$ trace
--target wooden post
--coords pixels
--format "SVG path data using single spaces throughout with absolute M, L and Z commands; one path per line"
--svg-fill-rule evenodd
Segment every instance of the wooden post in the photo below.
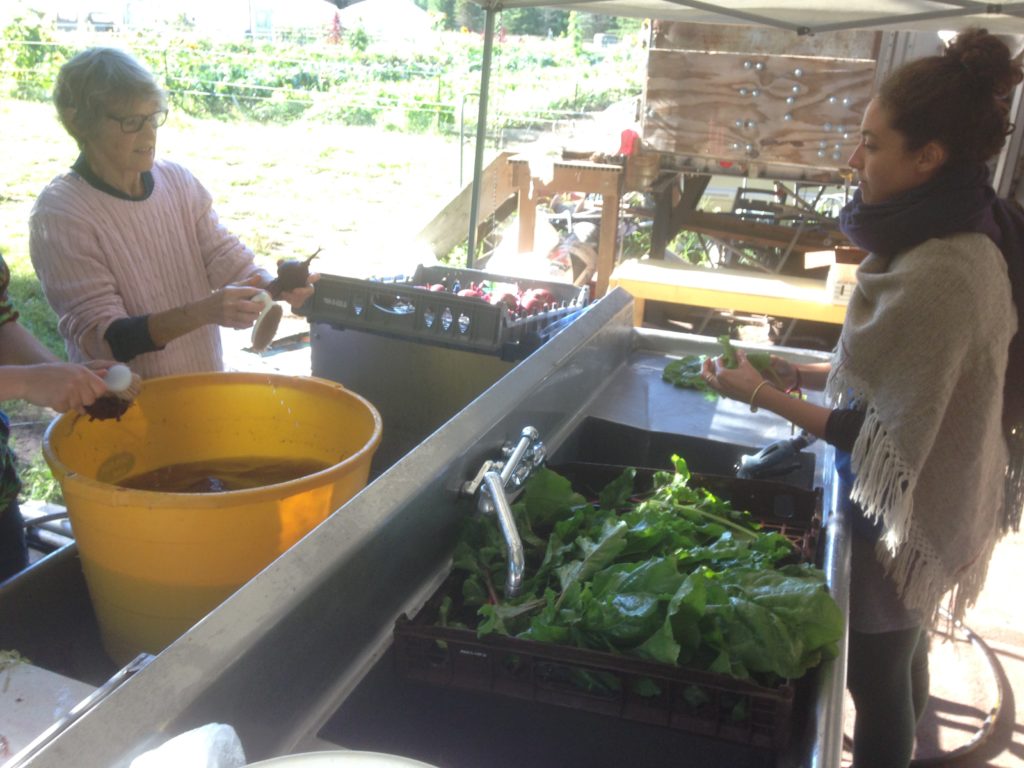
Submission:
M 619 211 L 623 179 L 623 168 L 618 165 L 593 163 L 582 161 L 554 161 L 550 180 L 533 175 L 528 158 L 517 156 L 509 159 L 513 169 L 513 185 L 519 194 L 519 253 L 532 252 L 534 245 L 534 232 L 536 221 L 536 207 L 541 197 L 557 193 L 574 191 L 602 195 L 602 214 L 599 232 L 597 276 L 594 298 L 602 297 L 607 290 L 615 259 Z

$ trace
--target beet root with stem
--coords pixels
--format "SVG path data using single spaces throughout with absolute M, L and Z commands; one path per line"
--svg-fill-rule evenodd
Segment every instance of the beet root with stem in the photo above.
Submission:
M 311 256 L 304 260 L 292 259 L 286 260 L 282 259 L 277 262 L 277 277 L 268 285 L 266 289 L 274 300 L 278 300 L 283 293 L 306 285 L 309 277 L 309 263 L 323 250 L 318 248 Z

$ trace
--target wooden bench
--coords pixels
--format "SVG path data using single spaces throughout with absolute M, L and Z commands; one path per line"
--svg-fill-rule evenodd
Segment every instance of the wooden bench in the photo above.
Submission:
M 634 324 L 639 326 L 643 323 L 645 300 L 652 300 L 707 308 L 732 310 L 778 317 L 842 324 L 846 310 L 846 304 L 832 302 L 824 281 L 784 275 L 766 275 L 736 270 L 669 265 L 647 260 L 629 260 L 619 265 L 611 274 L 610 287 L 622 287 L 634 297 Z

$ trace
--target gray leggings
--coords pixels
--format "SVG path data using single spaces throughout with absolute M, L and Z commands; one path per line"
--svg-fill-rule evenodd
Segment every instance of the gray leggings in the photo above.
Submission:
M 880 633 L 850 632 L 847 686 L 854 700 L 856 715 L 853 740 L 853 768 L 907 768 L 912 758 L 916 726 L 927 704 L 929 687 L 928 652 L 928 631 L 919 627 Z

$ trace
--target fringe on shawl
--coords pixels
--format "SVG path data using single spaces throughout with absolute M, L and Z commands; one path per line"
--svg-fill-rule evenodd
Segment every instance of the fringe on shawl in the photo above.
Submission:
M 1003 533 L 1019 531 L 1022 513 L 1024 506 L 1024 423 L 1005 430 L 1008 448 L 1009 460 L 1006 472 L 1006 479 L 1004 503 Z
M 970 564 L 952 577 L 945 572 L 940 559 L 928 542 L 913 529 L 910 538 L 894 553 L 882 539 L 878 542 L 876 553 L 889 575 L 899 587 L 902 602 L 909 608 L 918 610 L 928 623 L 935 624 L 942 622 L 951 624 L 962 620 L 968 608 L 975 604 L 984 586 L 990 562 L 998 537 L 988 537 L 982 551 L 978 552 Z M 941 607 L 945 607 L 947 614 L 942 616 Z
M 865 420 L 851 456 L 855 479 L 850 496 L 871 520 L 884 516 L 886 533 L 878 542 L 876 554 L 895 584 L 903 602 L 909 609 L 919 610 L 926 620 L 938 621 L 943 601 L 951 621 L 961 620 L 969 607 L 975 603 L 984 585 L 990 559 L 999 535 L 987 537 L 983 551 L 976 553 L 970 564 L 956 574 L 948 574 L 939 556 L 913 523 L 913 492 L 917 479 L 916 472 L 902 461 L 874 406 L 869 403 L 865 415 Z M 832 375 L 825 390 L 835 402 L 842 401 L 849 390 L 853 390 L 853 399 L 860 399 L 849 377 Z M 1015 477 L 1019 490 L 1024 491 L 1024 480 L 1019 472 Z M 1024 450 L 1024 434 L 1018 433 L 1020 447 Z M 1024 463 L 1017 463 L 1018 470 L 1024 469 Z M 1010 470 L 1006 480 L 1010 483 Z
M 862 508 L 869 519 L 876 520 L 884 515 L 886 534 L 884 538 L 889 549 L 894 551 L 908 540 L 913 509 L 913 491 L 917 481 L 916 471 L 903 462 L 875 407 L 869 404 L 865 414 L 865 419 L 851 455 L 852 465 L 855 476 L 850 498 Z

